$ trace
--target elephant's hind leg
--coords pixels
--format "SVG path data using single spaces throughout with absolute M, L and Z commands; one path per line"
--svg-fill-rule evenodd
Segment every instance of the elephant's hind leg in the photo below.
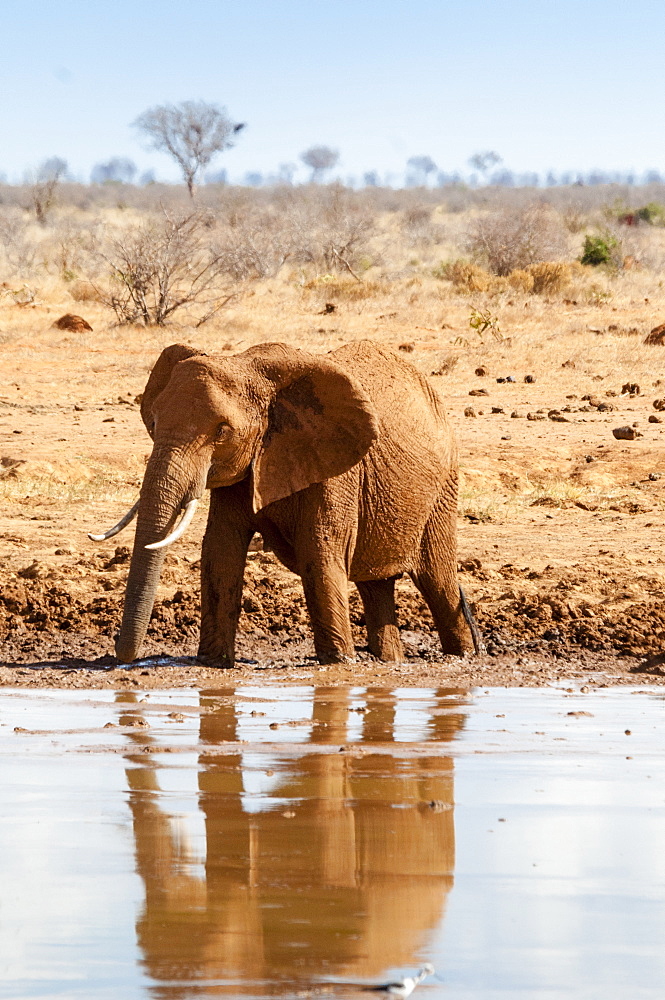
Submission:
M 405 658 L 397 624 L 394 593 L 395 577 L 387 579 L 357 582 L 356 585 L 363 603 L 365 616 L 369 651 L 381 661 L 400 661 Z
M 423 533 L 420 550 L 410 575 L 431 611 L 444 653 L 458 655 L 474 651 L 474 640 L 464 614 L 457 574 L 457 563 L 455 537 L 456 506 L 444 497 L 439 502 L 433 511 Z

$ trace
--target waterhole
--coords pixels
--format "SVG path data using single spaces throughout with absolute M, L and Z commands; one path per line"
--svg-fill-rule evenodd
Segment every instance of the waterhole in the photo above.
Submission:
M 1 691 L 0 701 L 0 996 L 8 998 L 161 998 L 367 996 L 362 988 L 413 975 L 427 962 L 437 970 L 416 987 L 415 997 L 575 1000 L 663 999 L 665 985 L 665 768 L 663 764 L 663 693 L 653 690 L 473 690 L 244 686 L 202 691 Z

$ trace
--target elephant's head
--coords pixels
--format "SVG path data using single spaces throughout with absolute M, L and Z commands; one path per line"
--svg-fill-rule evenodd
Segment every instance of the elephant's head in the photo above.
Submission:
M 163 350 L 148 380 L 141 404 L 141 416 L 154 443 L 136 508 L 103 537 L 109 537 L 137 515 L 138 520 L 121 628 L 115 645 L 119 660 L 128 663 L 138 656 L 152 610 L 165 548 L 177 536 L 206 488 L 227 487 L 251 475 L 254 512 L 315 483 L 345 472 L 360 460 L 377 436 L 377 419 L 373 405 L 357 381 L 329 358 L 310 354 L 279 344 L 264 344 L 232 357 L 210 356 L 179 343 Z M 187 511 L 179 529 L 173 530 L 183 507 Z

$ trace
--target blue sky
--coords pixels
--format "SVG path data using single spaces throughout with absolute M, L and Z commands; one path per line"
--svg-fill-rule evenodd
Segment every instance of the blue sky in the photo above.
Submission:
M 215 163 L 239 179 L 248 171 L 272 172 L 314 143 L 325 143 L 341 150 L 340 176 L 359 175 L 370 169 L 400 177 L 410 155 L 429 154 L 443 171 L 467 170 L 466 159 L 477 150 L 495 148 L 513 171 L 665 168 L 665 131 L 663 123 L 665 4 L 651 0 L 336 0 L 120 0 L 104 4 L 87 0 L 6 0 L 2 6 L 0 78 L 0 171 L 14 181 L 49 155 L 65 157 L 74 173 L 87 180 L 92 164 L 115 155 L 131 156 L 142 170 L 153 166 L 161 179 L 177 179 L 178 173 L 167 158 L 144 150 L 129 125 L 142 110 L 157 103 L 199 98 L 226 106 L 233 119 L 249 123 L 236 146 Z

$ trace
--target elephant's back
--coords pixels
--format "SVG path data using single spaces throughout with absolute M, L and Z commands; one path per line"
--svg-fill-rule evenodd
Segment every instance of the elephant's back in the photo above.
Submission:
M 386 444 L 390 441 L 402 444 L 409 450 L 420 447 L 437 456 L 448 467 L 456 461 L 454 437 L 447 419 L 443 403 L 432 384 L 415 366 L 389 350 L 371 341 L 358 341 L 347 344 L 331 353 L 331 358 L 357 380 L 376 407 L 380 423 L 380 436 Z

